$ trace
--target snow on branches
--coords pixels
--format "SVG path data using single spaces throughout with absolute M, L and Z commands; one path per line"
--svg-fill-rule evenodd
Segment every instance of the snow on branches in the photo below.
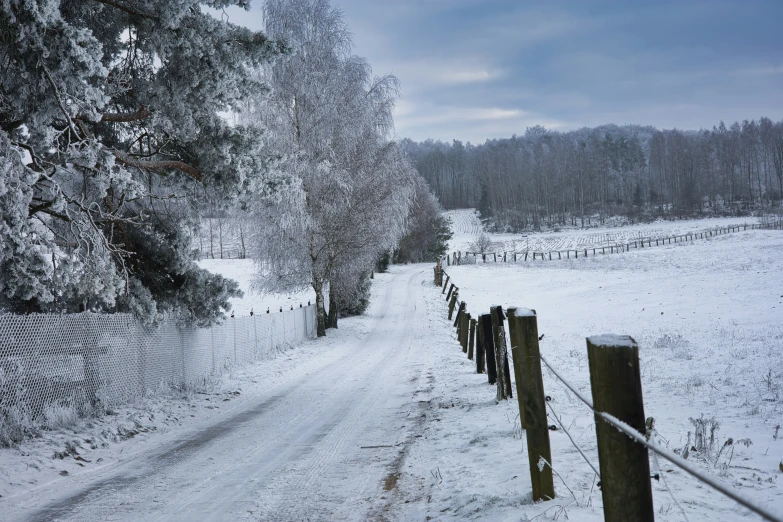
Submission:
M 259 232 L 255 240 L 255 255 L 261 268 L 259 280 L 270 290 L 288 290 L 309 285 L 315 290 L 318 309 L 318 333 L 323 336 L 326 328 L 325 291 L 330 293 L 330 326 L 336 326 L 338 299 L 357 293 L 379 256 L 393 249 L 405 231 L 409 209 L 414 197 L 416 173 L 397 144 L 388 140 L 392 125 L 392 111 L 398 92 L 398 81 L 392 76 L 374 77 L 367 61 L 351 54 L 352 41 L 340 11 L 330 6 L 326 0 L 268 0 L 265 5 L 266 28 L 271 37 L 283 39 L 297 50 L 291 55 L 265 67 L 263 76 L 270 84 L 273 92 L 254 97 L 244 121 L 266 129 L 269 147 L 287 156 L 280 167 L 297 181 L 285 198 L 274 201 L 262 199 L 255 203 L 254 213 Z
M 268 84 L 248 71 L 264 66 L 289 50 L 284 44 L 216 18 L 200 7 L 248 6 L 247 0 L 133 0 L 93 0 L 56 2 L 31 0 L 24 2 L 5 2 L 0 8 L 0 166 L 3 175 L 0 184 L 0 309 L 22 311 L 125 310 L 152 321 L 167 311 L 195 324 L 211 324 L 228 308 L 228 297 L 239 294 L 236 284 L 197 269 L 188 237 L 196 225 L 196 209 L 205 204 L 229 205 L 249 192 L 265 192 L 270 177 L 267 160 L 260 154 L 261 132 L 229 125 L 218 113 L 237 109 L 245 97 L 269 91 Z

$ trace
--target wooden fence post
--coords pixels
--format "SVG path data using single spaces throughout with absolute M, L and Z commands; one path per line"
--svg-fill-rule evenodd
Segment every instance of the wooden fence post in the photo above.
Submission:
M 446 299 L 447 301 L 451 299 L 451 296 L 455 288 L 455 285 L 452 283 L 447 294 Z
M 446 293 L 446 289 L 449 282 L 450 276 L 446 275 L 446 278 L 443 284 L 442 294 L 445 293 Z
M 458 333 L 459 333 L 459 329 L 460 323 L 461 318 L 466 309 L 466 304 L 464 301 L 460 303 L 455 321 L 453 326 L 458 329 Z
M 654 511 L 652 499 L 648 453 L 647 448 L 638 444 L 596 415 L 596 427 L 605 521 L 609 522 L 634 521 L 654 521 Z M 632 337 L 607 334 L 587 338 L 588 359 L 593 400 L 595 411 L 609 414 L 643 434 L 646 430 L 643 403 L 637 342 Z
M 485 356 L 483 332 L 482 324 L 483 324 L 481 315 L 479 315 L 476 320 L 476 328 L 475 349 L 476 371 L 478 374 L 485 373 Z
M 497 382 L 497 401 L 506 400 L 512 396 L 510 386 L 510 371 L 507 356 L 507 349 L 505 337 L 505 330 L 503 322 L 505 317 L 501 306 L 497 305 L 490 308 L 491 312 L 492 330 L 494 339 Z
M 516 382 L 517 395 L 522 425 L 526 432 L 533 496 L 534 501 L 551 499 L 555 497 L 554 489 L 550 443 L 538 340 L 536 311 L 520 308 L 509 308 L 508 313 L 509 332 Z M 540 459 L 544 459 L 549 465 L 539 466 Z
M 471 319 L 469 313 L 469 321 L 468 344 L 468 359 L 473 360 L 474 358 L 474 343 L 476 327 L 476 323 L 477 323 L 476 319 Z
M 470 313 L 464 312 L 461 320 L 460 329 L 460 340 L 462 348 L 463 353 L 467 353 L 468 349 L 468 338 L 470 319 Z
M 457 293 L 457 292 L 452 293 L 452 294 L 450 302 L 449 301 L 448 319 L 451 320 L 453 316 L 453 312 L 456 305 Z
M 485 360 L 488 379 L 488 383 L 491 385 L 496 384 L 497 378 L 494 339 L 492 331 L 492 323 L 491 314 L 484 314 L 479 317 L 481 323 L 482 337 L 483 353 Z

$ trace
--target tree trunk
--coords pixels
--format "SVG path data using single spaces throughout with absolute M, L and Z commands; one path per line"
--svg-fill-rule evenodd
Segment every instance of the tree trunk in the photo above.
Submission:
M 337 303 L 336 294 L 333 283 L 330 283 L 329 300 L 329 304 L 327 321 L 326 328 L 337 328 L 338 316 L 338 307 Z
M 313 285 L 316 296 L 317 324 L 317 337 L 322 337 L 326 335 L 325 331 L 326 329 L 326 314 L 324 304 L 323 288 L 321 284 L 315 284 Z

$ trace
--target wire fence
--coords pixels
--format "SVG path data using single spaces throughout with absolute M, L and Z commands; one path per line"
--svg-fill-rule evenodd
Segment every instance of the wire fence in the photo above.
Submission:
M 93 313 L 67 314 L 0 315 L 0 444 L 19 438 L 32 428 L 59 424 L 63 418 L 75 418 L 101 413 L 172 387 L 178 389 L 197 388 L 233 369 L 260 359 L 268 358 L 280 349 L 316 337 L 316 313 L 314 305 L 283 312 L 225 319 L 222 324 L 209 328 L 181 328 L 171 321 L 154 328 L 145 326 L 128 314 L 97 314 Z
M 521 352 L 538 354 L 535 358 L 540 360 L 550 371 L 552 375 L 580 400 L 595 416 L 597 422 L 596 427 L 598 432 L 598 422 L 604 422 L 622 434 L 635 444 L 653 453 L 653 460 L 657 463 L 657 456 L 660 456 L 687 473 L 700 482 L 707 485 L 731 499 L 747 509 L 767 520 L 774 522 L 783 522 L 783 517 L 769 509 L 754 502 L 717 478 L 687 461 L 681 456 L 655 442 L 655 429 L 649 426 L 645 433 L 641 432 L 615 416 L 596 408 L 595 403 L 580 392 L 577 387 L 563 377 L 561 372 L 548 361 L 538 350 L 537 328 L 533 328 L 535 333 L 532 339 L 522 336 L 515 339 L 518 344 L 520 338 L 524 339 L 523 344 L 535 344 L 534 349 Z M 520 407 L 520 417 L 524 429 L 531 430 L 538 430 L 541 435 L 545 434 L 546 439 L 545 450 L 542 445 L 535 448 L 549 454 L 548 436 L 546 423 L 529 419 L 526 426 L 525 418 L 535 411 L 535 403 L 538 398 L 545 404 L 550 414 L 543 413 L 555 421 L 557 425 L 567 436 L 571 443 L 600 480 L 605 462 L 601 462 L 601 471 L 595 466 L 574 439 L 560 420 L 552 406 L 550 398 L 543 393 L 543 384 L 540 367 L 532 375 L 529 371 L 526 376 L 541 383 L 539 397 L 535 397 L 535 392 L 523 398 L 525 386 L 521 386 L 519 381 L 523 370 L 518 370 L 517 366 L 527 364 L 517 360 L 520 354 L 514 356 L 514 363 Z M 464 301 L 459 299 L 459 289 L 445 272 L 440 264 L 435 269 L 435 284 L 443 287 L 444 294 L 450 282 L 447 298 L 449 305 L 449 320 L 455 308 L 459 307 L 460 314 L 467 314 Z M 543 467 L 540 463 L 540 459 L 533 458 L 531 462 L 531 477 L 533 481 L 534 499 L 536 498 L 536 487 Z M 514 333 L 514 328 L 509 319 L 512 354 L 516 352 L 518 348 L 513 339 L 520 332 Z M 625 455 L 617 453 L 617 445 L 613 449 L 613 458 L 618 458 L 625 463 L 630 462 Z M 533 453 L 534 449 L 529 433 L 528 438 L 528 452 Z M 599 336 L 596 340 L 605 338 L 622 339 L 624 336 Z M 644 485 L 636 484 L 631 484 L 627 487 L 643 489 Z M 490 343 L 482 349 L 489 351 L 495 349 Z M 610 380 L 623 378 L 610 374 L 606 374 Z M 487 369 L 490 376 L 490 383 L 493 383 L 492 373 L 487 365 Z M 477 334 L 476 341 L 477 347 L 482 341 Z M 541 457 L 547 463 L 551 462 L 551 455 L 547 458 Z M 591 344 L 593 338 L 588 338 L 588 352 Z M 463 332 L 457 336 L 464 335 L 464 322 L 458 329 L 462 328 Z M 483 369 L 479 363 L 478 373 L 483 373 Z M 637 376 L 638 386 L 641 394 L 641 383 Z M 460 324 L 459 315 L 454 325 Z M 633 390 L 626 390 L 628 394 L 633 395 Z M 497 332 L 504 335 L 502 327 Z M 607 520 L 617 520 L 607 515 Z M 535 312 L 533 312 L 533 324 L 535 324 Z M 635 348 L 635 342 L 627 337 Z M 631 345 L 621 344 L 617 346 L 627 347 Z M 519 330 L 520 324 L 516 322 L 516 329 Z M 591 383 L 594 376 L 591 368 Z M 641 478 L 647 481 L 649 488 L 649 478 Z M 545 495 L 540 499 L 552 498 Z M 645 476 L 649 477 L 649 468 Z M 487 360 L 492 359 L 488 353 Z M 638 369 L 638 355 L 636 355 L 637 365 Z M 596 392 L 594 387 L 593 393 L 595 397 Z M 606 448 L 611 445 L 604 443 Z M 497 382 L 500 388 L 500 378 Z M 599 446 L 603 443 L 599 439 Z
M 471 251 L 455 251 L 440 258 L 441 263 L 446 266 L 494 263 L 517 263 L 537 261 L 548 261 L 568 259 L 577 259 L 602 255 L 624 253 L 633 250 L 642 249 L 704 239 L 747 230 L 783 230 L 783 218 L 752 224 L 742 224 L 711 228 L 695 232 L 689 232 L 678 235 L 672 235 L 653 237 L 636 237 L 568 249 L 546 251 L 532 250 L 494 251 L 477 252 Z

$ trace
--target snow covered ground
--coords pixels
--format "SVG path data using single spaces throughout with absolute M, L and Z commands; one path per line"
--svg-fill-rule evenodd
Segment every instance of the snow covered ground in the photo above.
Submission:
M 138 423 L 133 438 L 104 435 L 105 420 L 85 424 L 39 441 L 30 441 L 19 448 L 0 451 L 2 475 L 0 510 L 3 520 L 348 520 L 385 519 L 406 451 L 421 433 L 426 420 L 415 394 L 431 372 L 425 339 L 429 337 L 428 316 L 416 311 L 424 309 L 430 266 L 423 265 L 396 267 L 373 280 L 373 301 L 367 315 L 342 321 L 340 329 L 270 361 L 262 361 L 220 384 L 213 393 L 196 394 L 160 405 L 155 403 L 119 412 L 118 417 L 134 417 Z
M 445 296 L 432 283 L 431 265 L 405 265 L 375 276 L 368 315 L 344 320 L 329 335 L 237 372 L 208 390 L 150 401 L 13 448 L 0 451 L 0 511 L 2 520 L 507 520 L 602 520 L 602 500 L 594 474 L 561 431 L 551 432 L 556 500 L 532 504 L 524 434 L 520 429 L 516 399 L 496 405 L 494 389 L 460 350 L 446 312 Z M 720 425 L 712 451 L 692 452 L 689 459 L 756 501 L 783 512 L 780 463 L 783 453 L 783 409 L 780 402 L 783 383 L 783 234 L 777 231 L 747 231 L 695 242 L 555 263 L 463 266 L 448 269 L 473 314 L 498 303 L 537 309 L 542 352 L 569 380 L 590 396 L 584 336 L 610 332 L 632 334 L 640 344 L 646 415 L 655 417 L 661 444 L 682 449 L 694 427 L 690 419 L 715 419 Z M 661 459 L 663 481 L 653 481 L 657 520 L 683 520 L 678 503 L 691 521 L 759 519 Z M 545 369 L 545 387 L 556 413 L 596 466 L 594 417 Z M 719 451 L 730 436 L 734 443 Z
M 644 238 L 661 238 L 735 225 L 758 223 L 758 218 L 721 218 L 694 220 L 678 220 L 672 221 L 658 220 L 651 223 L 645 223 L 626 226 L 596 226 L 583 229 L 571 228 L 556 232 L 531 232 L 523 234 L 491 234 L 492 246 L 491 251 L 543 252 L 571 250 L 580 248 L 608 246 Z M 453 238 L 449 243 L 450 251 L 462 251 L 471 250 L 471 245 L 483 228 L 476 209 L 459 209 L 445 212 L 444 215 L 452 221 Z
M 777 231 L 747 231 L 696 242 L 554 263 L 519 265 L 495 264 L 452 267 L 447 270 L 471 313 L 487 313 L 494 303 L 537 309 L 542 354 L 589 398 L 590 394 L 585 336 L 609 332 L 631 335 L 639 342 L 646 416 L 654 416 L 661 443 L 677 450 L 693 444 L 694 420 L 713 419 L 719 425 L 713 447 L 701 452 L 691 451 L 689 458 L 750 498 L 783 513 L 781 465 L 783 458 L 783 389 L 783 234 Z M 429 444 L 414 446 L 409 458 L 410 472 L 425 488 L 410 487 L 409 494 L 428 498 L 427 514 L 437 520 L 458 519 L 526 520 L 534 519 L 602 520 L 600 495 L 594 474 L 561 431 L 551 432 L 557 501 L 530 506 L 527 460 L 518 424 L 516 400 L 495 406 L 493 392 L 453 341 L 436 366 L 443 369 L 431 393 L 438 397 L 439 421 L 428 430 Z M 657 520 L 683 520 L 680 505 L 691 521 L 759 519 L 659 458 L 665 481 L 653 481 Z M 544 386 L 560 419 L 597 467 L 594 420 L 589 411 L 545 368 Z M 438 294 L 429 312 L 455 338 L 450 324 L 445 320 L 446 304 Z M 420 504 L 410 504 L 409 513 L 424 514 Z M 715 225 L 711 222 L 686 222 L 695 228 Z
M 315 302 L 315 294 L 311 289 L 297 293 L 287 294 L 275 294 L 262 292 L 253 288 L 252 283 L 256 270 L 252 259 L 204 259 L 198 262 L 199 266 L 211 272 L 216 273 L 237 281 L 244 294 L 243 298 L 230 299 L 233 311 L 239 316 L 248 316 L 252 308 L 255 313 L 265 313 L 268 308 L 272 311 L 279 311 L 280 307 L 288 311 L 292 306 L 296 308 L 301 304 L 305 305 L 309 302 Z

